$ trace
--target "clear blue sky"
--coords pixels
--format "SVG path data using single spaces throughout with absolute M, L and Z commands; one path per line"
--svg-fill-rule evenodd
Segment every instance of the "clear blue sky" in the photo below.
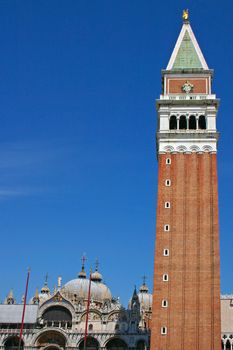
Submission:
M 233 193 L 232 80 L 232 39 L 233 35 L 232 16 L 233 7 L 230 1 L 190 1 L 88 0 L 48 1 L 0 0 L 0 11 L 0 219 L 1 244 L 0 265 L 0 300 L 4 299 L 9 289 L 13 288 L 18 299 L 23 295 L 27 268 L 31 265 L 30 297 L 36 288 L 42 286 L 47 271 L 49 275 L 49 285 L 52 289 L 59 275 L 63 276 L 63 283 L 75 278 L 80 268 L 80 257 L 84 251 L 88 256 L 87 270 L 93 265 L 97 256 L 100 261 L 100 269 L 113 294 L 120 297 L 125 305 L 131 295 L 135 284 L 140 285 L 142 274 L 148 275 L 148 285 L 152 286 L 157 176 L 157 167 L 155 149 L 155 128 L 156 124 L 155 99 L 159 96 L 161 88 L 160 70 L 166 66 L 182 25 L 181 14 L 183 8 L 189 7 L 192 27 L 210 68 L 215 68 L 214 90 L 221 99 L 221 105 L 218 117 L 218 128 L 221 133 L 218 156 L 221 247 L 221 275 L 222 293 L 233 293 L 232 258 L 233 235 L 232 204 Z

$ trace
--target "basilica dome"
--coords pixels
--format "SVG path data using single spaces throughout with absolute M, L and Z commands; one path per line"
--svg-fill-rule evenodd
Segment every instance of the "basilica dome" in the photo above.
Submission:
M 88 299 L 89 279 L 84 279 L 78 278 L 72 280 L 68 282 L 63 286 L 62 291 L 63 292 L 77 296 L 79 298 Z M 111 293 L 108 287 L 102 283 L 98 283 L 91 281 L 91 299 L 98 301 L 102 301 L 105 299 L 110 299 L 112 298 Z
M 134 303 L 135 304 L 139 303 L 140 307 L 140 310 L 144 310 L 146 312 L 151 312 L 152 308 L 152 301 L 153 297 L 152 294 L 149 293 L 149 290 L 147 286 L 144 281 L 144 283 L 141 286 L 138 293 L 137 294 L 136 287 L 135 288 L 134 293 L 132 297 L 129 301 L 129 308 L 132 309 Z
M 82 271 L 79 273 L 78 278 L 72 280 L 66 283 L 63 287 L 61 291 L 62 293 L 79 298 L 88 299 L 88 293 L 90 280 L 86 278 L 86 275 L 83 268 L 82 267 Z M 95 271 L 91 276 L 91 299 L 95 301 L 99 301 L 101 302 L 106 299 L 110 300 L 113 298 L 109 289 L 105 284 L 101 282 L 102 278 L 101 274 L 97 271 Z
M 143 283 L 139 290 L 138 297 L 141 307 L 142 308 L 146 311 L 151 311 L 152 307 L 152 294 L 149 293 L 149 290 L 146 284 L 144 283 Z

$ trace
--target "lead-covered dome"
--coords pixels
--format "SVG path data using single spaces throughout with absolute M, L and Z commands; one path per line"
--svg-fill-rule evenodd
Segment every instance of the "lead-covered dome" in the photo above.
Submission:
M 70 281 L 65 284 L 62 289 L 62 292 L 75 295 L 78 298 L 88 299 L 89 281 L 89 279 L 78 278 Z M 112 299 L 112 297 L 111 293 L 109 289 L 105 284 L 101 283 L 97 283 L 93 281 L 91 281 L 91 299 L 98 301 L 102 301 L 105 299 Z
M 86 274 L 84 270 L 84 266 L 82 266 L 82 269 L 77 278 L 70 281 L 65 284 L 62 289 L 61 292 L 68 296 L 71 296 L 78 299 L 80 298 L 88 300 L 88 293 L 90 280 L 86 278 Z M 103 302 L 106 299 L 110 300 L 113 298 L 109 289 L 105 284 L 101 282 L 102 278 L 102 275 L 96 270 L 91 276 L 91 296 L 90 296 L 93 301 Z
M 152 294 L 149 293 L 149 290 L 146 284 L 144 283 L 143 283 L 139 290 L 138 297 L 140 303 L 140 307 L 144 309 L 146 311 L 151 311 L 152 309 Z

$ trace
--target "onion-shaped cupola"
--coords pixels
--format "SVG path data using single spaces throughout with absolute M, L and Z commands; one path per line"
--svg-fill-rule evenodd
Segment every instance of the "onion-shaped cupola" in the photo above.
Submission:
M 48 286 L 48 274 L 46 274 L 45 279 L 44 285 L 41 289 L 41 294 L 48 295 L 50 295 L 50 290 Z
M 145 280 L 145 277 L 143 277 L 143 283 L 140 288 L 139 291 L 141 293 L 148 293 L 149 291 L 148 285 L 147 287 Z
M 151 312 L 152 308 L 152 294 L 149 293 L 149 289 L 147 285 L 146 284 L 146 278 L 147 277 L 143 276 L 143 283 L 140 288 L 139 291 L 138 296 L 140 304 L 140 308 L 146 311 Z
M 100 283 L 102 280 L 102 276 L 100 272 L 99 271 L 99 262 L 100 261 L 96 260 L 96 266 L 95 270 L 91 275 L 91 279 L 93 282 Z
M 82 262 L 82 266 L 81 270 L 78 275 L 78 278 L 82 279 L 86 279 L 85 264 L 86 259 L 84 255 L 81 260 Z

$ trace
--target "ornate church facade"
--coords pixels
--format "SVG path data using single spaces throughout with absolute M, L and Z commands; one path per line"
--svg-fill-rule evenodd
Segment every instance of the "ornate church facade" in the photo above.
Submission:
M 138 292 L 134 290 L 127 309 L 122 306 L 118 298 L 113 297 L 109 288 L 102 281 L 102 276 L 97 268 L 91 275 L 91 284 L 83 265 L 78 277 L 68 282 L 62 286 L 60 277 L 57 288 L 51 293 L 48 285 L 47 278 L 39 294 L 38 289 L 26 307 L 23 336 L 20 349 L 44 349 L 48 350 L 75 349 L 84 349 L 84 342 L 88 303 L 89 299 L 89 304 L 86 349 L 93 350 L 103 349 L 114 350 L 132 349 L 142 350 L 149 349 L 149 331 L 152 308 L 152 297 L 144 281 Z M 19 348 L 19 333 L 23 309 L 23 303 L 18 305 L 11 290 L 4 303 L 0 305 L 0 349 L 15 350 Z M 90 296 L 88 300 L 89 285 L 90 287 Z
M 52 293 L 46 280 L 40 291 L 36 290 L 34 295 L 26 306 L 25 321 L 21 345 L 19 348 L 19 337 L 23 308 L 23 301 L 19 304 L 14 297 L 13 290 L 9 292 L 3 304 L 0 304 L 0 350 L 80 350 L 84 350 L 85 325 L 87 313 L 88 293 L 89 282 L 83 266 L 78 277 L 61 286 L 61 279 L 58 279 L 58 285 Z M 120 303 L 118 298 L 113 297 L 109 288 L 102 281 L 102 276 L 97 269 L 91 276 L 90 308 L 88 315 L 87 337 L 86 350 L 148 350 L 150 346 L 150 335 L 152 308 L 152 297 L 145 282 L 140 286 L 138 293 L 135 288 L 127 308 Z M 221 326 L 222 350 L 233 350 L 233 295 L 222 295 L 221 300 Z

